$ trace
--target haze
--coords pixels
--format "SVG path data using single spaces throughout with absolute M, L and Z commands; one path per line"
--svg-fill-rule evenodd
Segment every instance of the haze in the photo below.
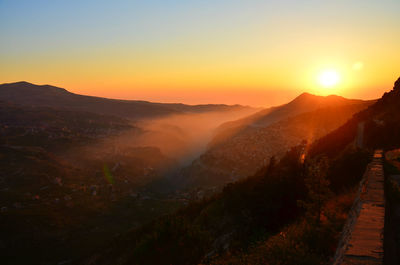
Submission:
M 394 0 L 279 1 L 159 1 L 16 1 L 6 0 L 0 2 L 0 83 L 24 80 L 35 83 L 56 85 L 77 93 L 113 98 L 140 99 L 163 102 L 202 103 L 234 103 L 258 106 L 280 105 L 304 91 L 320 95 L 337 94 L 350 98 L 370 99 L 379 97 L 393 82 L 400 68 L 400 36 L 397 32 L 400 25 L 398 17 L 400 1 Z M 332 69 L 339 73 L 342 81 L 327 91 L 318 81 L 318 76 L 321 71 Z
M 178 265 L 197 264 L 223 265 L 262 264 L 276 265 L 371 264 L 398 264 L 400 260 L 400 37 L 399 0 L 59 0 L 0 0 L 0 265 L 73 264 L 89 265 L 130 264 Z
M 158 147 L 162 153 L 178 162 L 178 167 L 186 166 L 199 156 L 206 151 L 207 145 L 212 139 L 216 132 L 216 128 L 225 122 L 242 118 L 250 114 L 254 113 L 257 109 L 245 109 L 241 110 L 220 112 L 212 112 L 196 114 L 191 114 L 171 115 L 163 118 L 141 121 L 135 124 L 144 130 L 144 133 L 138 134 L 132 131 L 128 131 L 122 135 L 109 139 L 104 146 L 118 146 L 125 149 L 128 145 L 134 147 L 147 146 Z

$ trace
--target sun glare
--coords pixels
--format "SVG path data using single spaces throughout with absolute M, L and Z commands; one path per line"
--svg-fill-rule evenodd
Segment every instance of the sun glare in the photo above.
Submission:
M 320 84 L 325 88 L 331 88 L 337 85 L 340 81 L 340 76 L 338 72 L 334 70 L 326 70 L 322 72 L 321 73 L 318 78 Z

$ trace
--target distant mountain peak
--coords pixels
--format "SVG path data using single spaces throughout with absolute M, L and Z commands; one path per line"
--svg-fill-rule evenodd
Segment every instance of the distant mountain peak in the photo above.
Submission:
M 294 99 L 305 98 L 334 98 L 347 99 L 343 97 L 338 95 L 333 94 L 327 95 L 325 96 L 312 94 L 308 92 L 304 92 L 302 93 L 297 97 Z
M 10 83 L 6 83 L 8 84 L 23 85 L 33 85 L 33 84 L 26 81 L 17 81 L 19 82 Z
M 323 105 L 327 106 L 328 105 L 347 104 L 352 102 L 357 103 L 361 102 L 363 100 L 360 100 L 348 99 L 338 95 L 333 95 L 335 94 L 324 96 L 320 95 L 316 95 L 306 92 L 305 91 L 286 105 L 309 104 Z
M 312 96 L 316 96 L 316 95 L 306 92 L 304 92 L 300 94 L 297 98 L 304 97 Z
M 2 85 L 6 85 L 11 86 L 9 85 L 16 86 L 44 86 L 42 85 L 38 85 L 25 81 L 17 81 L 19 82 L 15 82 L 0 84 Z
M 0 84 L 0 101 L 22 105 L 48 107 L 57 109 L 92 112 L 100 114 L 104 114 L 133 119 L 155 118 L 163 117 L 174 114 L 197 113 L 204 113 L 217 111 L 226 113 L 235 111 L 239 116 L 239 113 L 247 114 L 254 113 L 256 110 L 252 108 L 239 105 L 210 104 L 198 105 L 190 105 L 170 103 L 158 103 L 139 100 L 121 100 L 75 94 L 63 88 L 49 85 L 38 85 L 23 81 L 12 83 L 8 83 Z
M 343 98 L 345 97 L 338 95 L 333 94 L 325 96 L 327 98 L 336 98 L 345 99 L 347 98 Z
M 25 81 L 20 81 L 18 82 L 8 83 L 0 84 L 0 88 L 4 88 L 19 89 L 29 89 L 37 91 L 40 90 L 56 90 L 70 93 L 70 92 L 63 88 L 58 87 L 49 85 L 47 84 L 42 85 L 38 85 Z
M 306 92 L 304 92 L 302 93 L 291 101 L 292 102 L 302 101 L 307 100 L 319 98 L 319 96 Z

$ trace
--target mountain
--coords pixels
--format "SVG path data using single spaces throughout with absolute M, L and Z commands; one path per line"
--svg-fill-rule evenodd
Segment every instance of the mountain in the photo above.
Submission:
M 286 151 L 304 141 L 311 142 L 323 136 L 342 125 L 354 114 L 374 103 L 373 101 L 352 100 L 337 96 L 322 97 L 304 93 L 289 103 L 281 106 L 261 111 L 248 117 L 221 125 L 216 135 L 209 145 L 209 149 L 189 166 L 182 171 L 179 180 L 190 186 L 219 186 L 253 174 L 261 167 L 267 164 L 270 157 L 280 158 Z
M 332 156 L 342 150 L 353 141 L 355 137 L 361 138 L 361 147 L 391 149 L 400 147 L 400 140 L 398 136 L 400 132 L 400 77 L 395 83 L 393 88 L 390 92 L 386 92 L 378 101 L 363 111 L 356 114 L 352 119 L 348 121 L 342 126 L 336 130 L 328 134 L 315 143 L 309 151 L 310 155 L 316 155 L 322 153 Z
M 165 172 L 176 166 L 176 161 L 166 156 L 156 146 L 133 146 L 128 143 L 120 144 L 119 138 L 126 134 L 131 138 L 143 134 L 143 130 L 133 125 L 131 121 L 117 117 L 81 111 L 62 110 L 46 107 L 26 106 L 10 103 L 0 102 L 0 226 L 2 230 L 2 237 L 0 241 L 0 253 L 3 259 L 1 264 L 40 264 L 44 263 L 57 264 L 61 261 L 70 259 L 100 243 L 99 238 L 112 238 L 115 234 L 137 225 L 147 222 L 159 216 L 170 212 L 182 204 L 174 199 L 156 196 L 149 187 L 155 181 L 164 177 Z
M 14 83 L 0 84 L 0 101 L 4 101 L 22 105 L 48 107 L 59 109 L 81 111 L 91 112 L 101 114 L 112 115 L 131 119 L 156 118 L 163 117 L 174 114 L 194 113 L 198 113 L 222 111 L 247 111 L 248 114 L 254 111 L 252 108 L 239 105 L 230 106 L 221 104 L 217 105 L 210 104 L 208 105 L 191 105 L 167 103 L 156 103 L 144 101 L 130 100 L 120 100 L 74 94 L 62 88 L 46 85 L 37 85 L 26 82 L 18 82 Z
M 374 101 L 365 102 L 367 101 L 352 99 L 347 99 L 340 96 L 333 95 L 327 96 L 318 96 L 307 93 L 303 93 L 288 103 L 283 105 L 262 110 L 246 117 L 235 121 L 231 121 L 223 124 L 217 129 L 216 134 L 209 146 L 213 146 L 228 139 L 236 134 L 237 134 L 249 127 L 265 127 L 275 122 L 304 113 L 323 108 L 363 104 L 372 104 Z
M 79 257 L 115 235 L 135 226 L 139 226 L 160 216 L 171 212 L 186 203 L 188 199 L 180 194 L 170 196 L 158 191 L 165 189 L 163 178 L 180 166 L 176 158 L 203 146 L 197 139 L 203 140 L 205 146 L 208 133 L 222 122 L 254 112 L 250 107 L 219 105 L 198 105 L 170 104 L 108 99 L 73 94 L 64 89 L 46 85 L 41 86 L 20 82 L 0 85 L 0 227 L 6 230 L 0 241 L 0 252 L 5 264 L 37 264 L 46 263 L 55 264 Z
M 330 264 L 338 243 L 339 238 L 359 188 L 359 183 L 372 155 L 370 150 L 374 148 L 390 149 L 400 147 L 400 77 L 392 91 L 386 93 L 375 103 L 357 113 L 341 126 L 325 136 L 310 144 L 303 143 L 290 149 L 280 160 L 272 160 L 254 175 L 240 181 L 226 185 L 223 191 L 207 199 L 195 202 L 173 214 L 167 215 L 144 226 L 116 237 L 112 244 L 106 244 L 95 252 L 80 260 L 78 264 L 109 264 L 118 261 L 119 265 L 130 264 L 210 264 L 221 265 L 232 264 L 236 265 L 245 264 Z M 360 135 L 364 135 L 364 141 L 359 142 Z
M 290 111 L 277 112 L 281 106 L 267 110 L 256 118 L 260 119 L 275 111 L 275 117 L 261 126 L 250 124 L 228 139 L 215 144 L 186 170 L 190 173 L 187 184 L 209 186 L 220 185 L 240 179 L 225 186 L 222 191 L 200 201 L 192 200 L 201 197 L 212 189 L 195 188 L 165 195 L 154 192 L 154 186 L 176 162 L 154 146 L 130 146 L 126 136 L 142 134 L 143 130 L 124 117 L 111 116 L 87 111 L 65 109 L 0 101 L 0 214 L 0 226 L 4 232 L 0 241 L 0 252 L 5 264 L 225 264 L 240 264 L 243 257 L 247 264 L 266 264 L 252 260 L 266 260 L 272 264 L 323 264 L 331 255 L 353 197 L 342 192 L 354 190 L 368 162 L 368 150 L 355 148 L 363 123 L 365 132 L 361 146 L 369 148 L 399 146 L 400 120 L 400 80 L 393 90 L 377 102 L 336 103 L 309 110 L 309 104 L 295 103 Z M 305 211 L 298 202 L 307 200 L 306 165 L 325 155 L 329 161 L 328 177 L 334 193 L 327 216 L 329 220 L 322 229 L 307 224 Z M 156 129 L 165 127 L 179 135 L 185 134 L 180 128 L 160 123 Z M 210 168 L 193 167 L 200 161 Z M 234 175 L 230 174 L 233 168 L 238 168 Z M 220 167 L 223 174 L 214 173 Z M 315 98 L 306 94 L 301 98 Z M 276 154 L 276 159 L 271 159 L 271 154 Z M 228 261 L 237 257 L 236 263 Z M 256 174 L 244 175 L 257 170 Z M 332 97 L 342 101 L 346 99 Z
M 0 102 L 0 160 L 1 175 L 0 188 L 3 192 L 0 196 L 3 202 L 11 204 L 10 200 L 27 201 L 19 190 L 28 190 L 32 193 L 42 194 L 51 193 L 51 188 L 41 192 L 40 187 L 46 186 L 53 187 L 59 185 L 53 181 L 58 178 L 63 184 L 68 183 L 70 190 L 80 185 L 96 185 L 100 187 L 108 185 L 107 181 L 101 177 L 103 166 L 109 165 L 114 178 L 114 186 L 120 189 L 118 195 L 129 194 L 128 190 L 152 182 L 153 178 L 162 177 L 162 171 L 173 165 L 174 161 L 162 154 L 160 150 L 153 146 L 136 146 L 126 143 L 122 146 L 118 139 L 128 133 L 131 138 L 144 133 L 141 129 L 133 125 L 126 119 L 86 112 L 57 110 L 44 107 L 37 107 L 23 106 Z M 48 165 L 55 170 L 46 170 Z M 14 199 L 10 194 L 19 195 Z

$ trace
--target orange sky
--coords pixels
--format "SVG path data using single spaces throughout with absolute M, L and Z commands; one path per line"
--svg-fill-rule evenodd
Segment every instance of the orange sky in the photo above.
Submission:
M 388 0 L 379 1 L 343 0 L 321 2 L 316 0 L 302 1 L 284 0 L 278 3 L 252 0 L 246 1 L 207 1 L 200 3 L 193 1 L 181 2 L 177 1 L 165 2 L 152 0 L 148 3 L 126 2 L 114 4 L 108 1 L 72 3 L 55 3 L 51 1 L 27 2 L 5 1 L 0 4 L 0 82 L 26 81 L 39 84 L 49 84 L 59 86 L 76 93 L 123 99 L 138 99 L 167 102 L 244 104 L 258 106 L 268 106 L 284 103 L 303 92 L 325 95 L 336 94 L 352 98 L 370 99 L 379 97 L 393 86 L 393 82 L 400 76 L 400 22 L 396 10 L 400 10 L 400 1 Z M 340 82 L 331 88 L 325 88 L 318 82 L 319 74 L 325 70 L 334 70 L 340 75 Z

